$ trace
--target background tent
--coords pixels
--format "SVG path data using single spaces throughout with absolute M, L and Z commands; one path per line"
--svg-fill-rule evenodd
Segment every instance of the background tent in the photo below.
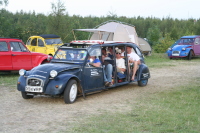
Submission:
M 139 46 L 142 51 L 145 55 L 151 55 L 151 50 L 152 50 L 150 45 L 145 39 L 138 37 Z

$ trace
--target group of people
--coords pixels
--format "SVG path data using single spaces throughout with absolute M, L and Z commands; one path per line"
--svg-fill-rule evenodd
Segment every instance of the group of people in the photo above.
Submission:
M 113 59 L 113 54 L 115 54 L 116 59 L 116 63 L 117 75 L 120 77 L 125 77 L 124 72 L 126 71 L 126 67 L 124 57 L 125 50 L 121 48 L 121 49 L 119 48 L 114 51 L 113 51 L 112 47 L 108 47 L 109 53 L 107 53 L 105 48 L 102 49 L 102 63 L 101 62 L 100 60 L 94 57 L 92 57 L 93 59 L 93 61 L 89 63 L 95 67 L 99 67 L 103 64 L 105 73 L 104 76 L 104 78 L 105 86 L 109 86 L 109 87 L 113 85 L 112 81 L 112 77 L 113 67 L 111 63 L 107 62 L 106 63 L 106 59 Z M 126 47 L 126 49 L 128 60 L 128 66 L 129 72 L 131 71 L 130 66 L 130 65 L 134 65 L 133 66 L 132 70 L 133 72 L 132 76 L 130 80 L 134 82 L 135 80 L 136 82 L 135 76 L 136 72 L 139 67 L 140 63 L 141 65 L 140 58 L 135 52 L 133 52 L 131 47 Z

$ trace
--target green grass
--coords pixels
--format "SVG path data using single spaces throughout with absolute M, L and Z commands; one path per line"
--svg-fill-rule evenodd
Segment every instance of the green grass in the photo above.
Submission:
M 89 133 L 93 132 L 98 133 L 131 133 L 129 132 L 135 133 L 139 133 L 143 132 L 148 133 L 173 133 L 171 132 L 178 133 L 199 133 L 200 129 L 200 94 L 199 85 L 194 85 L 192 86 L 180 86 L 177 90 L 173 90 L 165 92 L 158 93 L 142 99 L 136 105 L 132 105 L 132 111 L 123 113 L 116 113 L 108 112 L 101 115 L 89 117 L 87 120 L 81 121 L 72 128 L 71 128 L 69 132 L 82 133 Z
M 152 53 L 152 55 L 150 56 L 146 56 L 145 58 L 145 62 L 148 66 L 149 68 L 156 67 L 154 68 L 159 68 L 167 65 L 171 65 L 169 64 L 171 60 L 168 58 L 166 54 L 160 53 Z
M 16 86 L 17 85 L 17 81 L 19 77 L 19 74 L 17 73 L 10 73 L 0 72 L 0 85 L 3 86 L 1 85 L 6 86 Z

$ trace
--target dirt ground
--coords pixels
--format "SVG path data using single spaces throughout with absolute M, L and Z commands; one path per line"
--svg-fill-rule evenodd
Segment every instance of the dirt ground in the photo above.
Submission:
M 140 98 L 162 91 L 170 90 L 179 85 L 188 84 L 190 80 L 196 77 L 200 77 L 199 62 L 195 61 L 191 61 L 183 60 L 179 61 L 173 60 L 168 65 L 168 67 L 154 68 L 150 68 L 151 77 L 146 87 L 140 87 L 135 84 L 130 84 L 123 86 L 111 89 L 107 91 L 86 96 L 86 100 L 83 99 L 83 97 L 78 97 L 77 101 L 73 104 L 65 104 L 63 98 L 59 97 L 55 97 L 37 96 L 32 99 L 26 100 L 21 97 L 21 93 L 17 91 L 16 86 L 10 87 L 0 85 L 0 133 L 22 133 L 49 132 L 62 132 L 66 131 L 66 129 L 71 127 L 73 123 L 77 123 L 81 120 L 86 119 L 90 116 L 96 114 L 100 114 L 106 112 L 122 112 L 132 110 L 130 104 L 136 104 Z

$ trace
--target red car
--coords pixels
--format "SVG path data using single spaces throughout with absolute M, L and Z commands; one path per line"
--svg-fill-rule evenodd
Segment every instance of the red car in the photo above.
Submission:
M 21 39 L 7 38 L 0 38 L 0 71 L 13 71 L 22 69 L 29 70 L 36 66 L 41 65 L 39 64 L 47 63 L 48 61 L 51 57 L 45 54 L 33 52 L 30 52 L 24 44 Z

